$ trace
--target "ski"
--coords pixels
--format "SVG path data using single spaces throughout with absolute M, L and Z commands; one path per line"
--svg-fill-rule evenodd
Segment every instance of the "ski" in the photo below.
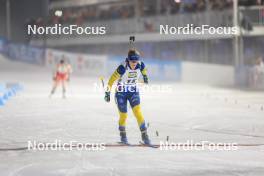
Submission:
M 117 143 L 117 144 L 127 146 L 134 146 L 129 143 L 119 142 L 117 142 Z
M 143 143 L 145 142 L 139 141 L 139 144 L 143 146 L 154 148 L 159 148 L 159 145 L 147 144 Z

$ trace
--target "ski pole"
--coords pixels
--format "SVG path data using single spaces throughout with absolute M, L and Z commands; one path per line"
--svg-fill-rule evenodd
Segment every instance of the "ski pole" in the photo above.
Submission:
M 104 81 L 104 77 L 102 76 L 98 79 L 100 79 L 103 87 L 103 90 L 105 86 Z

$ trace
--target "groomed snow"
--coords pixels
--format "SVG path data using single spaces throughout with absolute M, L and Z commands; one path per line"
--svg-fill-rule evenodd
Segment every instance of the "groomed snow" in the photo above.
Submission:
M 30 151 L 26 150 L 12 151 L 0 151 L 0 175 L 13 176 L 44 176 L 48 175 L 55 176 L 81 176 L 85 175 L 102 176 L 134 176 L 143 175 L 160 176 L 164 175 L 175 176 L 191 175 L 208 176 L 233 175 L 264 176 L 264 146 L 254 146 L 264 143 L 264 110 L 260 107 L 264 106 L 264 93 L 244 91 L 200 85 L 187 85 L 175 83 L 166 83 L 166 85 L 173 86 L 173 91 L 166 93 L 141 93 L 142 110 L 146 120 L 149 124 L 149 134 L 154 144 L 159 144 L 160 140 L 165 141 L 168 135 L 170 141 L 176 143 L 191 140 L 195 142 L 205 141 L 227 143 L 252 144 L 252 146 L 240 146 L 234 151 L 187 150 L 176 150 L 162 151 L 158 149 L 135 147 L 109 147 L 102 151 Z M 114 143 L 118 141 L 119 137 L 117 127 L 118 118 L 113 96 L 111 103 L 107 104 L 103 101 L 104 92 L 95 92 L 93 84 L 96 83 L 100 84 L 100 80 L 95 77 L 73 77 L 69 85 L 66 99 L 61 99 L 61 90 L 57 91 L 56 95 L 49 100 L 48 96 L 52 85 L 51 73 L 47 70 L 40 67 L 7 61 L 1 57 L 0 62 L 1 67 L 0 74 L 0 82 L 19 82 L 24 85 L 24 90 L 15 97 L 8 101 L 4 107 L 0 107 L 0 149 L 9 148 L 26 147 L 28 141 L 53 142 L 57 139 L 66 142 L 73 140 L 83 143 L 91 143 L 95 142 Z M 127 123 L 127 131 L 130 143 L 137 144 L 140 139 L 140 134 L 136 122 L 129 108 L 129 117 Z M 156 131 L 160 133 L 156 137 Z

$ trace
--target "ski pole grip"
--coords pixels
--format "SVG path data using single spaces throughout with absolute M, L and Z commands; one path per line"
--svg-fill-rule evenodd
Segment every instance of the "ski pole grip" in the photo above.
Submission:
M 135 40 L 135 36 L 130 36 L 129 39 L 130 42 L 134 42 Z

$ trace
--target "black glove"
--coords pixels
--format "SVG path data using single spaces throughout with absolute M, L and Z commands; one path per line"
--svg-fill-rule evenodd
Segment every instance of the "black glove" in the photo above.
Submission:
M 148 77 L 145 75 L 143 75 L 143 77 L 144 83 L 148 84 Z
M 104 98 L 106 102 L 110 102 L 110 92 L 105 92 L 105 97 Z

